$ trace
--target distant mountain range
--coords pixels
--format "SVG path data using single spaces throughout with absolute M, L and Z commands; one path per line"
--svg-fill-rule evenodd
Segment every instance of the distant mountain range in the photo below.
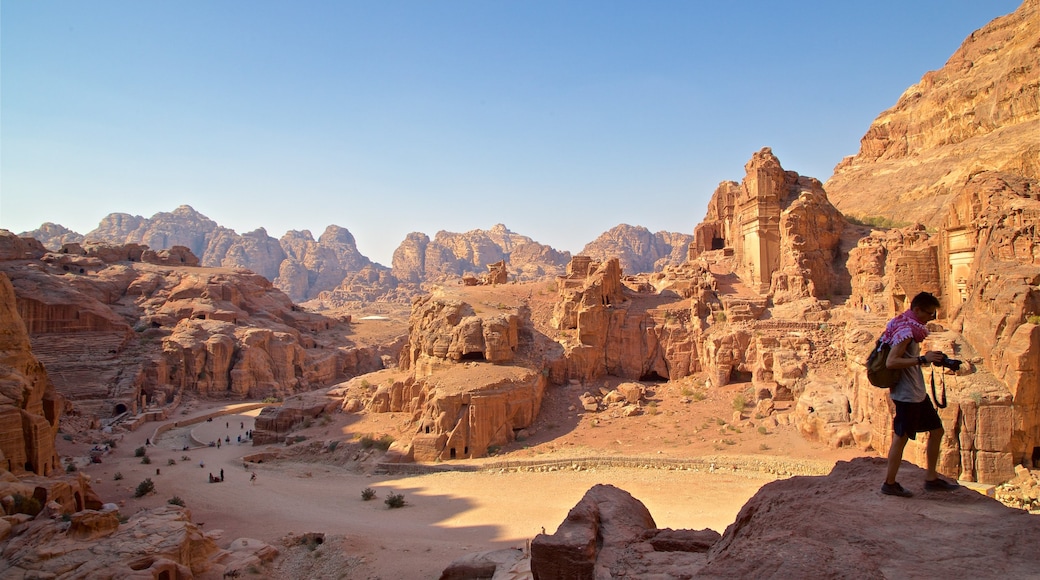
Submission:
M 65 243 L 99 242 L 114 244 L 138 243 L 156 250 L 184 245 L 200 258 L 202 266 L 246 268 L 266 277 L 296 302 L 304 302 L 332 292 L 339 296 L 338 302 L 346 300 L 408 299 L 411 289 L 417 290 L 424 282 L 439 283 L 464 276 L 486 274 L 488 265 L 504 260 L 512 279 L 522 281 L 563 274 L 572 255 L 511 231 L 501 223 L 487 230 L 478 229 L 462 233 L 440 231 L 432 238 L 421 232 L 410 232 L 394 252 L 391 268 L 374 262 L 359 252 L 353 235 L 345 228 L 330 224 L 316 241 L 309 230 L 287 232 L 278 240 L 262 228 L 241 234 L 222 226 L 185 204 L 169 212 L 160 212 L 149 218 L 122 213 L 108 214 L 91 233 L 80 234 L 54 223 L 44 223 L 39 229 L 18 234 L 22 237 L 33 237 L 49 249 L 58 250 Z M 650 272 L 685 261 L 692 235 L 669 232 L 652 233 L 644 227 L 620 224 L 586 245 L 581 253 L 599 261 L 617 256 L 625 273 Z

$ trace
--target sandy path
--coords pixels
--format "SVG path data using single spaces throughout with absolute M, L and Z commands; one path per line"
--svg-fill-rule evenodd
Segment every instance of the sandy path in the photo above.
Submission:
M 205 441 L 228 436 L 232 444 L 182 451 L 187 430 L 170 431 L 149 448 L 150 465 L 142 465 L 132 452 L 151 434 L 151 429 L 127 434 L 118 449 L 102 463 L 84 469 L 94 477 L 96 489 L 106 501 L 122 501 L 125 514 L 160 505 L 175 495 L 181 497 L 207 531 L 222 530 L 221 547 L 240 536 L 259 539 L 281 548 L 280 539 L 289 533 L 319 532 L 344 537 L 342 549 L 364 560 L 348 577 L 355 578 L 435 578 L 455 558 L 471 552 L 522 546 L 543 529 L 551 534 L 584 493 L 596 483 L 610 483 L 628 491 L 647 506 L 659 527 L 725 530 L 742 506 L 769 478 L 752 473 L 673 471 L 654 469 L 615 468 L 542 472 L 450 472 L 416 476 L 364 475 L 334 465 L 283 462 L 244 466 L 241 457 L 259 450 L 248 444 L 236 445 L 238 433 L 251 429 L 255 412 L 195 424 L 195 438 Z M 140 500 L 132 497 L 135 486 L 146 477 L 154 480 L 156 493 Z M 389 510 L 382 501 L 390 491 L 403 494 L 408 505 L 401 509 Z M 366 486 L 377 490 L 377 499 L 365 502 L 360 497 Z M 209 474 L 217 475 L 224 469 L 224 483 L 207 484 Z M 122 472 L 124 480 L 113 481 L 114 471 Z M 249 481 L 252 472 L 258 473 L 256 482 Z

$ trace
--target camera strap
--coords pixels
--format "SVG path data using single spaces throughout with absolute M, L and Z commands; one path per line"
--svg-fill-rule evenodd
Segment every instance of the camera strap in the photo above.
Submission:
M 944 375 L 944 373 L 940 373 L 940 380 L 942 388 L 942 396 L 941 403 L 936 394 L 936 389 L 934 371 L 934 365 L 931 371 L 931 392 L 933 401 L 936 407 L 941 409 L 947 407 L 947 396 Z

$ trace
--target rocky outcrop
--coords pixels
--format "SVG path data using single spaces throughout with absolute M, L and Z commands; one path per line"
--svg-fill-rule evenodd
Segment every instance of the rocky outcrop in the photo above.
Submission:
M 64 253 L 47 253 L 38 260 L 0 260 L 0 269 L 12 278 L 18 313 L 25 320 L 35 354 L 54 372 L 56 391 L 74 402 L 78 412 L 101 419 L 174 404 L 187 392 L 209 396 L 243 398 L 290 395 L 383 367 L 383 357 L 397 358 L 400 345 L 368 345 L 351 342 L 335 329 L 348 321 L 303 312 L 265 278 L 245 270 L 210 269 L 190 266 L 194 257 L 185 249 L 180 254 L 174 249 L 155 252 L 138 245 L 116 247 L 88 243 L 83 246 L 66 245 Z
M 762 148 L 745 166 L 746 176 L 738 187 L 733 181 L 720 184 L 713 196 L 705 220 L 695 228 L 694 241 L 690 253 L 690 260 L 710 250 L 729 250 L 736 259 L 736 272 L 745 285 L 760 294 L 769 294 L 777 305 L 807 297 L 824 298 L 841 291 L 846 286 L 838 262 L 842 234 L 846 222 L 832 205 L 818 180 L 784 170 L 769 148 Z
M 885 578 L 895 570 L 903 577 L 1027 577 L 1035 575 L 1035 555 L 1032 547 L 1040 538 L 1040 519 L 965 488 L 947 492 L 922 492 L 923 469 L 904 465 L 900 478 L 917 494 L 911 498 L 883 497 L 878 490 L 886 469 L 884 458 L 863 458 L 837 464 L 827 476 L 798 476 L 766 484 L 746 504 L 721 536 L 713 530 L 658 530 L 646 506 L 625 491 L 609 485 L 596 485 L 588 491 L 553 534 L 539 534 L 532 540 L 529 559 L 502 551 L 462 557 L 446 569 L 441 578 L 476 577 L 457 575 L 464 569 L 480 568 L 480 578 L 529 569 L 532 578 L 792 578 L 815 577 L 840 578 Z
M 49 222 L 45 222 L 38 228 L 34 230 L 21 233 L 21 237 L 34 239 L 40 242 L 44 247 L 56 249 L 60 248 L 66 244 L 83 242 L 85 238 L 83 235 L 72 231 L 62 225 Z
M 291 299 L 298 302 L 317 297 L 320 293 L 335 290 L 348 275 L 367 267 L 387 268 L 375 265 L 358 251 L 354 237 L 348 230 L 330 224 L 316 242 L 308 231 L 289 231 L 279 241 L 287 257 L 279 266 L 278 276 L 271 279 L 277 287 L 284 288 Z
M 0 467 L 14 473 L 32 473 L 48 475 L 60 467 L 55 447 L 55 442 L 60 416 L 64 406 L 62 397 L 57 393 L 43 366 L 32 353 L 28 332 L 17 309 L 15 291 L 6 274 L 0 272 Z
M 340 405 L 340 401 L 329 397 L 325 392 L 313 392 L 298 395 L 288 398 L 280 405 L 264 407 L 256 419 L 252 436 L 253 445 L 258 446 L 273 443 L 280 443 L 284 435 L 306 421 L 315 419 L 323 415 L 327 415 L 335 411 Z
M 417 283 L 423 281 L 438 282 L 470 276 L 477 277 L 485 274 L 489 265 L 502 261 L 518 281 L 532 280 L 560 273 L 570 257 L 568 252 L 561 252 L 510 231 L 503 224 L 497 224 L 489 230 L 473 230 L 463 233 L 439 231 L 432 241 L 424 234 L 416 232 L 409 234 L 395 252 L 393 259 L 393 274 L 400 282 Z
M 414 299 L 409 324 L 409 342 L 407 360 L 402 361 L 403 368 L 412 369 L 419 376 L 428 376 L 436 370 L 463 361 L 486 361 L 498 364 L 511 362 L 515 358 L 519 344 L 519 331 L 525 320 L 522 312 L 503 312 L 478 316 L 472 306 L 459 300 L 438 298 L 428 295 Z
M 1015 13 L 996 19 L 970 35 L 940 70 L 926 73 L 919 83 L 905 90 L 894 106 L 877 117 L 861 140 L 860 152 L 840 162 L 825 187 L 830 198 L 842 212 L 856 217 L 880 216 L 900 222 L 919 221 L 934 228 L 940 224 L 953 197 L 970 176 L 982 170 L 1001 171 L 1035 179 L 1040 177 L 1040 79 L 1040 49 L 1035 42 L 1040 33 L 1040 1 L 1025 0 Z
M 12 536 L 0 545 L 0 572 L 4 577 L 33 578 L 62 578 L 66 577 L 147 579 L 160 578 L 238 577 L 263 566 L 278 556 L 278 549 L 255 539 L 239 538 L 231 542 L 225 550 L 216 546 L 222 532 L 204 533 L 200 524 L 193 524 L 189 509 L 173 505 L 141 510 L 128 517 L 122 516 L 112 504 L 82 509 L 68 515 L 67 522 L 45 511 L 35 518 L 21 517 L 11 529 Z
M 623 272 L 630 274 L 656 272 L 663 270 L 667 266 L 677 266 L 686 261 L 690 244 L 694 240 L 692 235 L 663 231 L 652 234 L 646 227 L 621 224 L 603 233 L 596 239 L 585 245 L 580 255 L 587 256 L 599 262 L 605 262 L 612 258 L 617 258 Z
M 369 411 L 378 413 L 402 412 L 411 416 L 418 426 L 410 441 L 398 442 L 391 449 L 394 461 L 434 461 L 486 457 L 492 448 L 502 446 L 515 440 L 517 431 L 530 426 L 538 415 L 547 381 L 541 372 L 521 367 L 472 362 L 452 365 L 428 376 L 392 379 L 377 387 L 369 402 Z

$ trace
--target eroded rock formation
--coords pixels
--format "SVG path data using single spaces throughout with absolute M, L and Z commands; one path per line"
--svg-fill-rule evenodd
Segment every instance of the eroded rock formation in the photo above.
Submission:
M 855 217 L 882 216 L 900 222 L 918 221 L 932 227 L 939 226 L 951 201 L 971 175 L 983 170 L 1000 171 L 1034 179 L 1040 178 L 1040 74 L 1040 48 L 1035 41 L 1040 35 L 1040 1 L 1025 0 L 1015 13 L 996 19 L 970 35 L 940 70 L 927 72 L 918 84 L 911 86 L 899 98 L 895 105 L 877 117 L 861 140 L 860 152 L 840 162 L 825 187 L 833 203 L 844 212 Z
M 155 252 L 140 245 L 112 246 L 89 244 L 65 246 L 62 252 L 42 254 L 37 260 L 15 259 L 0 261 L 0 269 L 12 279 L 18 313 L 25 322 L 36 354 L 51 370 L 57 392 L 74 402 L 80 413 L 105 418 L 176 403 L 184 393 L 237 398 L 284 396 L 383 367 L 383 355 L 396 359 L 398 346 L 358 345 L 342 339 L 335 328 L 349 321 L 302 312 L 266 279 L 246 270 L 196 268 L 197 260 L 185 247 Z M 0 247 L 16 247 L 16 237 L 0 231 Z
M 63 398 L 56 391 L 43 366 L 32 353 L 28 332 L 16 307 L 15 292 L 6 274 L 0 272 L 0 467 L 14 473 L 33 473 L 48 475 L 60 468 L 54 444 L 63 407 Z
M 623 272 L 630 274 L 657 272 L 662 270 L 667 266 L 676 266 L 685 262 L 693 237 L 687 234 L 664 232 L 651 233 L 646 227 L 620 224 L 602 234 L 583 248 L 580 255 L 589 257 L 598 262 L 604 262 L 617 257 Z
M 480 569 L 483 577 L 512 574 L 522 578 L 528 569 L 532 578 L 791 578 L 814 577 L 843 578 L 883 578 L 895 570 L 905 577 L 1028 577 L 1036 572 L 1032 543 L 1040 540 L 1040 520 L 1026 512 L 1009 508 L 992 499 L 964 488 L 950 492 L 923 492 L 911 499 L 883 497 L 876 491 L 884 475 L 885 461 L 877 457 L 838 463 L 827 476 L 799 476 L 766 484 L 751 498 L 721 536 L 713 530 L 683 530 L 657 529 L 651 514 L 642 503 L 623 490 L 607 485 L 596 485 L 587 492 L 553 534 L 538 534 L 531 543 L 530 555 L 506 551 L 472 554 L 457 560 L 443 572 L 442 578 L 461 578 L 464 570 Z M 924 470 L 907 465 L 905 477 L 923 480 Z M 922 558 L 922 550 L 934 556 Z M 917 492 L 921 484 L 910 486 Z

